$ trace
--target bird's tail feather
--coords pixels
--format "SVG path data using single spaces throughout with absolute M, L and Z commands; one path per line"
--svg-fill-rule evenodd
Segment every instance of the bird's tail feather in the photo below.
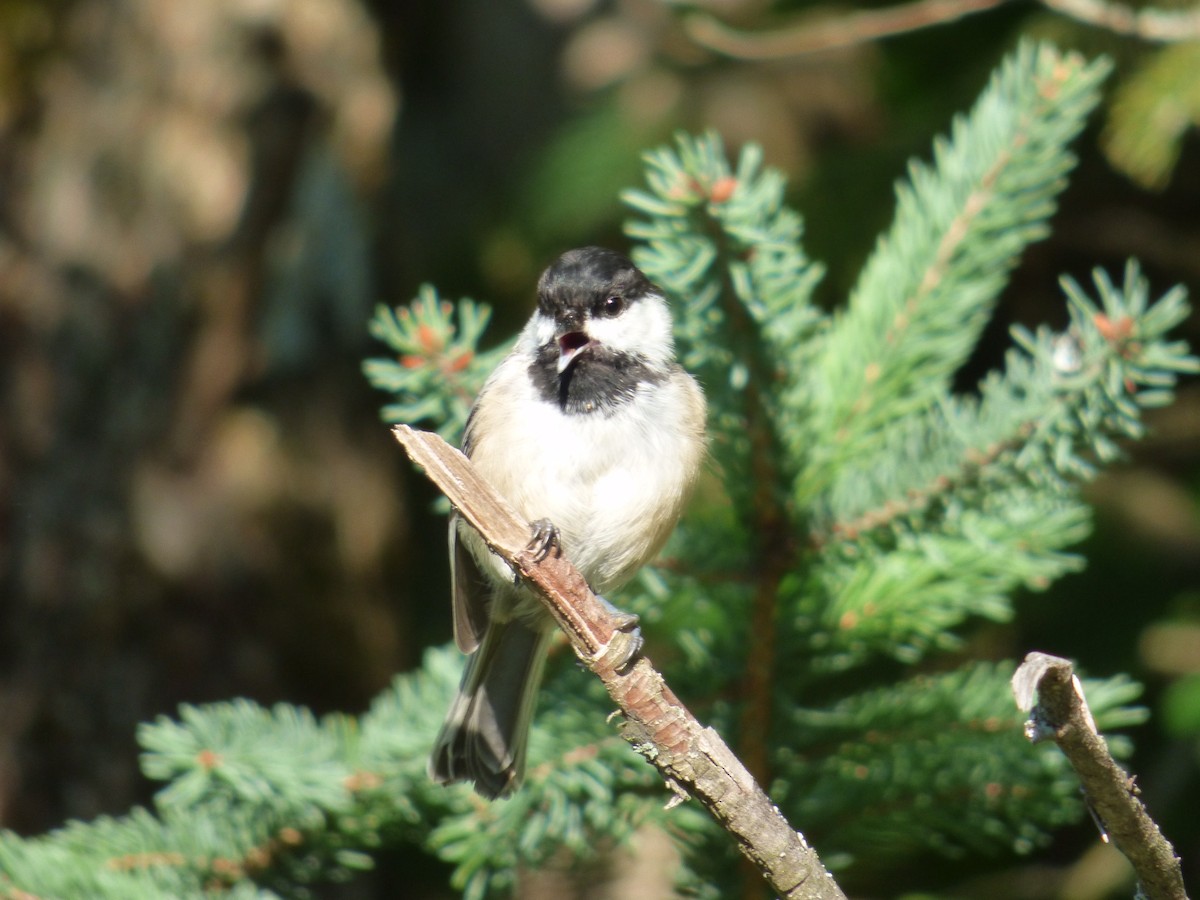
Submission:
M 528 733 L 545 662 L 547 641 L 553 632 L 536 631 L 518 620 L 489 623 L 482 644 L 468 660 L 460 687 L 436 740 L 429 764 L 429 774 L 435 782 L 473 781 L 479 794 L 492 799 L 515 791 L 523 776 Z

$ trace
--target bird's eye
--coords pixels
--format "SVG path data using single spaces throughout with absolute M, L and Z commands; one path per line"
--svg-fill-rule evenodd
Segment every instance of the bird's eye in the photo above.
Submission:
M 625 302 L 623 298 L 619 296 L 613 295 L 607 297 L 601 305 L 601 309 L 604 315 L 610 317 L 616 317 L 625 310 Z

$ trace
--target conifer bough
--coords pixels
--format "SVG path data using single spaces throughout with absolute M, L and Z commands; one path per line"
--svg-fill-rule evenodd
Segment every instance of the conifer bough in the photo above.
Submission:
M 845 896 L 807 842 L 790 824 L 716 732 L 703 726 L 682 704 L 647 658 L 640 655 L 633 664 L 619 671 L 629 636 L 568 560 L 552 555 L 540 560 L 529 548 L 530 527 L 488 483 L 477 474 L 468 459 L 437 435 L 399 424 L 392 431 L 415 464 L 419 465 L 487 544 L 536 590 L 567 635 L 578 657 L 602 682 L 626 719 L 621 735 L 659 770 L 679 800 L 688 794 L 697 799 L 735 839 L 744 855 L 758 868 L 777 895 L 788 900 L 832 900 Z

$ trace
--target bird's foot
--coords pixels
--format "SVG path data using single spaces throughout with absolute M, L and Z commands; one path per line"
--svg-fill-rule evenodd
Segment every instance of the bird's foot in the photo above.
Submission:
M 627 669 L 641 653 L 644 644 L 644 640 L 639 627 L 640 620 L 637 615 L 619 609 L 598 593 L 597 597 L 613 618 L 617 630 L 609 644 L 606 655 L 612 655 L 614 667 L 618 672 Z
M 535 561 L 542 562 L 553 552 L 556 556 L 561 555 L 561 541 L 559 529 L 547 517 L 537 520 L 531 524 L 531 538 L 525 550 L 534 556 Z

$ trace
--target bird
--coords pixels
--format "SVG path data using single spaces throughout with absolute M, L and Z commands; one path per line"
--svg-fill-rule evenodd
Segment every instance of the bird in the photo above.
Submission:
M 537 306 L 510 352 L 486 380 L 469 413 L 461 447 L 478 471 L 532 526 L 531 545 L 541 557 L 554 550 L 570 560 L 600 597 L 628 582 L 659 551 L 675 527 L 706 458 L 706 401 L 700 385 L 676 360 L 668 299 L 627 256 L 611 249 L 590 246 L 566 251 L 548 266 L 537 281 Z M 555 621 L 537 597 L 464 520 L 452 513 L 449 534 L 454 637 L 458 647 L 468 658 L 459 688 L 436 739 L 427 768 L 436 783 L 469 782 L 488 800 L 512 794 L 523 780 L 529 730 Z M 636 632 L 636 616 L 622 620 Z

